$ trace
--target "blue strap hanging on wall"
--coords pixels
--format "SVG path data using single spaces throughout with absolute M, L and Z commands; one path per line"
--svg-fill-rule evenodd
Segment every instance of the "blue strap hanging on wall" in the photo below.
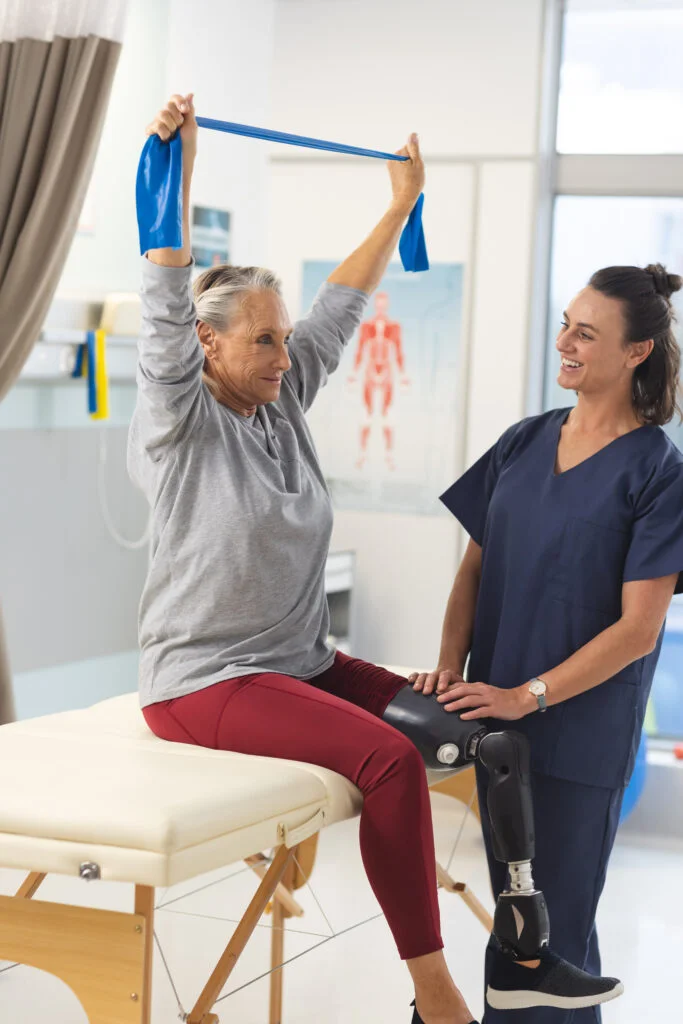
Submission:
M 97 411 L 96 365 L 96 332 L 91 330 L 87 332 L 86 339 L 87 373 L 87 383 L 88 411 L 91 416 Z
M 136 184 L 136 199 L 141 255 L 150 249 L 168 247 L 177 249 L 182 247 L 182 140 L 177 132 L 167 144 L 156 135 L 150 136 L 144 146 L 139 165 Z M 238 124 L 199 117 L 196 122 L 201 127 L 263 140 L 333 152 L 387 160 L 406 161 L 408 157 Z M 399 251 L 404 269 L 413 272 L 429 270 L 429 265 L 422 222 L 423 194 L 411 213 L 399 243 Z

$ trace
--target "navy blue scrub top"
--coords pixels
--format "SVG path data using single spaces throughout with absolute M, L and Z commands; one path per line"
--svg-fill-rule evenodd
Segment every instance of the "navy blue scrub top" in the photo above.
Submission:
M 494 446 L 440 497 L 482 550 L 482 571 L 467 679 L 512 688 L 553 669 L 620 618 L 622 583 L 680 573 L 675 592 L 683 592 L 683 456 L 661 428 L 647 425 L 619 438 L 577 466 L 559 475 L 554 471 L 561 429 L 571 410 L 565 408 L 525 420 L 506 431 Z M 492 728 L 514 728 L 526 734 L 531 744 L 533 770 L 564 779 L 612 788 L 622 787 L 630 778 L 664 630 L 654 650 L 596 688 L 514 723 L 488 722 Z

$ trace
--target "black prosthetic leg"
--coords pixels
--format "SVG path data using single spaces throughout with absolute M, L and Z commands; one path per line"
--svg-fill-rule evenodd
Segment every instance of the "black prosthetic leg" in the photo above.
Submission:
M 494 917 L 494 934 L 504 951 L 515 960 L 532 960 L 549 941 L 549 924 L 546 904 L 543 893 L 534 889 L 531 864 L 534 854 L 533 808 L 530 784 L 528 740 L 521 734 L 513 731 L 491 733 L 478 721 L 463 722 L 457 713 L 445 711 L 432 695 L 426 696 L 407 686 L 399 692 L 386 709 L 383 718 L 413 741 L 422 755 L 427 769 L 453 772 L 461 770 L 478 760 L 487 768 L 490 776 L 488 803 L 495 858 L 508 865 L 511 886 L 499 896 Z
M 414 691 L 411 686 L 405 686 L 388 705 L 383 718 L 409 738 L 419 750 L 428 769 L 452 773 L 469 766 L 476 757 L 480 740 L 487 734 L 487 729 L 479 722 L 463 722 L 458 715 L 446 712 L 433 695 L 427 695 Z
M 528 742 L 522 733 L 507 731 L 487 734 L 480 742 L 478 753 L 479 759 L 489 772 L 488 807 L 492 830 L 492 845 L 496 859 L 508 865 L 510 888 L 499 895 L 495 911 L 493 931 L 503 950 L 515 959 L 526 960 L 534 959 L 541 948 L 549 944 L 549 922 L 546 903 L 542 892 L 534 888 L 531 862 L 535 853 L 535 845 Z

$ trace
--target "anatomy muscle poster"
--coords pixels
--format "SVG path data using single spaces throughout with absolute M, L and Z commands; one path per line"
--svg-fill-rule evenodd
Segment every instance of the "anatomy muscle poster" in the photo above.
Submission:
M 316 399 L 308 417 L 334 503 L 339 508 L 439 514 L 438 494 L 452 482 L 458 429 L 457 394 L 462 318 L 463 266 L 459 264 L 437 264 L 426 274 L 406 274 L 399 264 L 392 264 L 370 301 L 360 327 L 346 348 L 341 364 Z M 302 309 L 309 310 L 318 289 L 337 264 L 317 261 L 304 263 Z

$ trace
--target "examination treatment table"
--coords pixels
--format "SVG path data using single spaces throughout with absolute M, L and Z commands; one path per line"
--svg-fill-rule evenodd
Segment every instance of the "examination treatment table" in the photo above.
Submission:
M 302 913 L 293 893 L 306 882 L 315 858 L 315 838 L 321 829 L 359 814 L 363 799 L 354 785 L 334 772 L 308 764 L 226 752 L 158 740 L 147 727 L 135 693 L 100 702 L 89 709 L 66 712 L 0 726 L 0 867 L 25 870 L 28 875 L 16 894 L 0 896 L 0 959 L 35 967 L 58 976 L 75 992 L 91 1024 L 149 1024 L 151 1015 L 155 888 L 167 887 L 244 860 L 260 879 L 257 890 L 186 1020 L 190 1024 L 218 1024 L 212 1009 L 250 936 L 267 908 L 272 910 L 270 1024 L 281 1022 L 284 921 Z M 34 894 L 49 873 L 134 884 L 132 914 L 39 901 Z M 439 885 L 460 894 L 488 930 L 492 919 L 464 883 L 457 883 L 438 865 Z M 431 773 L 430 782 L 446 788 L 464 779 L 468 795 L 474 791 L 472 769 L 449 779 L 447 772 Z M 230 1020 L 230 1002 L 224 1003 L 224 1021 Z

